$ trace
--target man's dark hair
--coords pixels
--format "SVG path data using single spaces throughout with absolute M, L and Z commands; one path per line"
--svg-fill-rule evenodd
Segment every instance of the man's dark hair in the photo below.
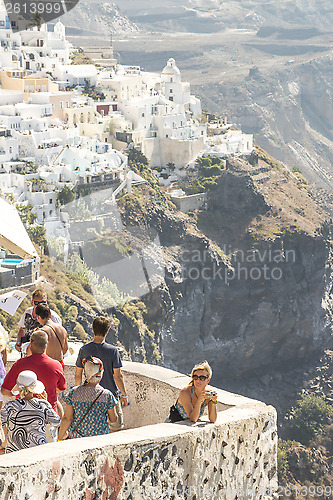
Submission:
M 100 336 L 105 337 L 107 334 L 109 330 L 111 324 L 109 319 L 101 316 L 94 319 L 92 325 L 93 332 L 95 336 Z
M 51 316 L 51 311 L 48 305 L 46 304 L 38 304 L 35 309 L 35 314 L 39 316 L 44 320 L 45 319 L 49 319 Z

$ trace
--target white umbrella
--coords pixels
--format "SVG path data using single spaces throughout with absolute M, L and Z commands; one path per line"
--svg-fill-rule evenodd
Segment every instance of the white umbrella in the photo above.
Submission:
M 11 205 L 2 198 L 0 196 L 0 245 L 23 258 L 38 257 L 36 250 L 25 228 L 15 207 Z

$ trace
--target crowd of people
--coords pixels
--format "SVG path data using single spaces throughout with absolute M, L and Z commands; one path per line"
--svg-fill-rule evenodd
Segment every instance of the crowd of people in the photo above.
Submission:
M 4 438 L 0 448 L 7 453 L 57 440 L 107 434 L 121 430 L 124 426 L 122 409 L 128 405 L 128 398 L 121 369 L 122 363 L 119 351 L 116 347 L 106 342 L 106 337 L 110 328 L 110 320 L 102 316 L 95 318 L 92 324 L 93 340 L 80 348 L 76 362 L 75 385 L 62 398 L 66 404 L 65 411 L 58 398 L 58 393 L 66 391 L 66 381 L 64 373 L 64 356 L 68 350 L 67 333 L 58 314 L 49 308 L 45 292 L 39 288 L 32 293 L 32 306 L 24 312 L 19 323 L 19 330 L 15 347 L 21 354 L 21 358 L 17 360 L 6 374 L 5 367 L 7 359 L 7 341 L 5 329 L 0 328 L 0 380 L 1 394 L 0 405 L 1 422 L 4 433 Z M 207 407 L 210 422 L 216 422 L 216 415 L 217 394 L 206 389 L 212 375 L 212 369 L 206 361 L 193 367 L 190 384 L 182 389 L 173 410 L 173 418 L 168 418 L 171 422 L 189 419 L 196 423 Z M 8 400 L 2 405 L 4 396 Z

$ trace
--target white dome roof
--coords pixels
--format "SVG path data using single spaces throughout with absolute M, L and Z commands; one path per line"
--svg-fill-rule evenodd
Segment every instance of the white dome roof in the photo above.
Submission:
M 167 65 L 164 68 L 162 72 L 162 74 L 167 75 L 180 75 L 180 71 L 177 66 L 175 60 L 176 59 L 171 58 L 167 61 Z

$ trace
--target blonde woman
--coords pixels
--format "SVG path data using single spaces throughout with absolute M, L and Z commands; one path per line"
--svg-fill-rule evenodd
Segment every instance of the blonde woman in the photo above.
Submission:
M 175 422 L 176 421 L 184 420 L 189 418 L 192 422 L 196 422 L 203 414 L 207 406 L 208 408 L 208 415 L 210 422 L 215 423 L 217 416 L 217 412 L 216 408 L 217 402 L 217 397 L 216 393 L 207 389 L 207 388 L 212 376 L 212 370 L 207 361 L 203 361 L 203 362 L 196 364 L 192 370 L 190 383 L 184 388 L 180 392 L 179 398 L 174 406 L 178 418 L 172 419 L 170 414 L 170 420 Z
M 38 445 L 47 444 L 46 433 L 46 427 L 47 423 L 58 427 L 60 423 L 60 418 L 46 399 L 46 394 L 44 384 L 38 380 L 36 374 L 30 370 L 23 370 L 17 377 L 16 384 L 12 390 L 13 395 L 18 395 L 18 399 L 6 402 L 1 411 L 1 422 L 7 438 L 6 449 L 6 453 L 12 452 L 27 448 L 33 447 Z M 41 399 L 37 398 L 36 395 L 40 397 Z

